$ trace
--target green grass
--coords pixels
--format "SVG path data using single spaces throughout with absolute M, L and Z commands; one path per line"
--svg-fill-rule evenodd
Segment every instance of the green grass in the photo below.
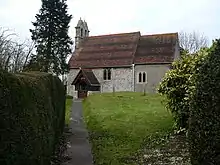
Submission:
M 161 102 L 163 99 L 162 97 L 156 94 L 148 94 L 144 97 L 141 93 L 125 92 L 123 93 L 116 93 L 114 97 L 113 94 L 98 94 L 89 96 L 83 103 L 84 109 L 84 116 L 86 124 L 90 134 L 90 140 L 92 144 L 93 155 L 94 157 L 95 165 L 123 165 L 127 164 L 131 165 L 136 164 L 132 158 L 143 146 L 151 143 L 155 140 L 165 136 L 172 130 L 173 120 L 170 113 L 166 110 L 164 106 Z
M 68 125 L 69 125 L 70 121 L 71 108 L 72 106 L 73 99 L 69 98 L 67 98 L 66 101 L 66 106 L 65 119 L 65 124 Z

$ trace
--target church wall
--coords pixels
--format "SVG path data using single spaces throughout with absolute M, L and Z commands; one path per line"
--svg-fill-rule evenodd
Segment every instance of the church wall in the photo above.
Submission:
M 133 88 L 132 73 L 132 68 L 112 68 L 111 71 L 111 80 L 104 80 L 103 77 L 103 73 L 104 69 L 100 68 L 102 69 L 93 69 L 93 72 L 96 77 L 100 83 L 101 87 L 100 88 L 100 92 L 113 92 L 113 87 L 115 87 L 115 91 L 117 92 L 122 91 L 133 91 L 134 87 Z M 75 98 L 77 98 L 77 91 L 75 90 L 75 86 L 71 84 L 77 75 L 79 71 L 79 69 L 71 69 L 67 77 L 67 94 L 72 96 Z M 88 94 L 97 93 L 96 91 L 89 91 Z
M 103 77 L 103 73 L 104 69 L 93 69 L 93 72 L 100 83 L 101 85 L 101 92 L 113 92 L 114 89 L 112 88 L 115 88 L 115 91 L 133 91 L 132 74 L 132 68 L 112 68 L 111 71 L 111 80 L 104 80 Z
M 70 69 L 70 70 L 67 77 L 67 95 L 73 96 L 75 99 L 77 96 L 77 90 L 76 92 L 75 87 L 76 86 L 72 85 L 71 84 L 79 72 L 79 69 Z
M 133 81 L 132 68 L 118 68 L 120 69 L 115 69 L 115 74 L 114 72 L 115 80 L 115 91 L 133 91 Z
M 165 74 L 169 69 L 169 67 L 171 66 L 163 64 L 165 65 L 135 65 L 135 92 L 143 92 L 145 87 L 145 91 L 151 93 L 155 93 L 158 86 Z M 146 83 L 140 83 L 137 81 L 139 81 L 138 77 L 140 72 L 145 72 L 146 74 Z

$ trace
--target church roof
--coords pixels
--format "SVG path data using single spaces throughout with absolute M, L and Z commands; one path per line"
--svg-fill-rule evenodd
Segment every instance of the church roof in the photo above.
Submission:
M 178 33 L 168 33 L 164 34 L 146 35 L 140 37 L 139 43 L 137 49 L 135 56 L 134 61 L 135 64 L 146 63 L 169 63 L 173 62 L 175 50 L 178 39 Z
M 133 63 L 137 64 L 150 63 L 171 63 L 174 58 L 175 47 L 178 39 L 178 34 L 176 33 L 159 34 L 151 35 L 147 35 L 141 36 L 140 32 L 134 32 L 132 33 L 126 33 L 106 35 L 97 36 L 93 36 L 85 38 L 83 42 L 80 44 L 80 48 L 74 52 L 69 62 L 70 68 L 87 67 L 112 67 L 129 66 Z
M 100 86 L 100 84 L 96 77 L 92 71 L 93 70 L 87 69 L 81 69 L 79 73 L 77 75 L 72 83 L 72 85 L 75 85 L 80 78 L 85 78 L 86 82 L 88 82 L 89 85 L 94 86 Z

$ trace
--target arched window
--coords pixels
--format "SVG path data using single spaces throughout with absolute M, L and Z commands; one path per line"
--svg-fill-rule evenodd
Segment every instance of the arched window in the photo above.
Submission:
M 141 83 L 146 83 L 147 81 L 147 76 L 146 72 L 139 72 L 138 77 L 138 82 Z
M 143 72 L 143 81 L 145 84 L 146 80 L 146 74 L 147 73 Z
M 107 71 L 108 70 L 104 69 L 103 74 L 103 79 L 106 80 L 107 80 Z
M 108 69 L 108 73 L 107 71 L 108 75 L 108 80 L 111 80 L 111 69 Z
M 81 38 L 83 35 L 83 28 L 81 28 Z
M 138 78 L 139 81 L 137 82 L 141 83 L 142 81 L 142 73 L 140 71 Z
M 106 80 L 111 80 L 111 69 L 109 67 L 108 69 L 104 69 L 103 74 L 103 79 Z

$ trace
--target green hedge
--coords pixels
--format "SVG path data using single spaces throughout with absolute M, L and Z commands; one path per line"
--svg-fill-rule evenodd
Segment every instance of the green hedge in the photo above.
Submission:
M 189 131 L 188 136 L 189 134 L 190 152 L 192 165 L 220 165 L 220 40 L 217 40 L 213 45 L 211 49 L 208 57 L 204 64 L 196 70 L 198 71 L 195 77 L 196 82 L 195 87 L 192 93 L 190 104 L 190 110 Z
M 49 165 L 52 154 L 64 127 L 65 111 L 65 96 L 64 87 L 59 79 L 49 74 L 36 72 L 17 74 L 12 74 L 0 71 L 0 133 L 1 140 L 0 143 L 0 165 Z

